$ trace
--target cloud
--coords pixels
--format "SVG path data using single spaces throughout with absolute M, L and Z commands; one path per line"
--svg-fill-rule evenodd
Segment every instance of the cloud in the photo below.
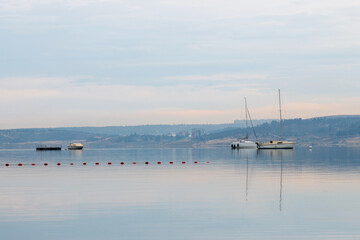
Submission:
M 231 81 L 215 81 L 216 84 L 205 84 L 200 87 L 187 80 L 173 85 L 151 86 L 126 85 L 114 82 L 110 84 L 100 85 L 96 82 L 87 82 L 79 84 L 79 77 L 70 77 L 68 78 L 26 78 L 0 79 L 1 95 L 0 107 L 6 118 L 0 119 L 1 128 L 64 126 L 115 125 L 195 123 L 218 123 L 231 122 L 235 119 L 243 118 L 243 97 L 247 97 L 250 111 L 253 119 L 278 118 L 277 90 L 266 85 L 247 83 L 238 83 Z M 307 95 L 306 99 L 295 96 L 284 90 L 283 99 L 284 118 L 312 117 L 317 116 L 341 114 L 359 114 L 357 109 L 352 107 L 360 104 L 360 98 L 349 97 L 339 100 L 332 98 L 322 98 L 318 95 Z
M 359 16 L 360 2 L 352 0 L 341 2 L 336 0 L 304 1 L 279 0 L 273 3 L 265 0 L 245 1 L 226 0 L 190 1 L 166 1 L 162 0 L 136 1 L 65 0 L 51 1 L 44 0 L 18 1 L 2 0 L 0 4 L 0 37 L 3 43 L 0 47 L 0 88 L 1 110 L 7 114 L 0 122 L 3 127 L 23 126 L 66 125 L 97 124 L 95 125 L 145 123 L 189 121 L 187 122 L 229 122 L 238 117 L 244 97 L 248 97 L 250 106 L 257 118 L 274 118 L 269 105 L 276 105 L 276 90 L 281 87 L 285 92 L 284 100 L 292 104 L 290 116 L 298 117 L 335 113 L 331 104 L 335 103 L 338 112 L 355 112 L 345 104 L 356 104 L 359 90 L 359 80 L 358 56 L 360 52 L 360 32 L 353 30 L 360 28 Z M 329 97 L 328 103 L 318 100 Z
M 23 89 L 43 89 L 56 88 L 62 85 L 64 85 L 72 83 L 77 78 L 69 77 L 71 78 L 63 77 L 3 77 L 5 78 L 0 78 L 0 88 L 3 89 L 17 89 L 15 90 Z
M 232 73 L 234 74 L 225 74 L 205 75 L 197 75 L 177 76 L 168 76 L 163 78 L 167 80 L 188 81 L 212 81 L 221 82 L 226 81 L 247 80 L 262 80 L 267 79 L 267 75 L 255 74 L 238 74 Z
M 0 90 L 0 99 L 2 100 L 9 101 L 13 101 L 26 100 L 33 99 L 31 100 L 42 98 L 47 98 L 55 96 L 59 96 L 61 94 L 57 91 L 45 90 Z

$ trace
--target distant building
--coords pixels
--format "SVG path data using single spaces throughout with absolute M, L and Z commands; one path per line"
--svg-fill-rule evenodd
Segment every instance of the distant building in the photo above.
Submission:
M 181 136 L 184 137 L 190 135 L 184 130 L 182 131 L 177 133 L 177 136 Z
M 201 128 L 196 128 L 192 129 L 191 133 L 191 137 L 194 138 L 199 138 L 205 135 L 206 132 L 205 129 Z

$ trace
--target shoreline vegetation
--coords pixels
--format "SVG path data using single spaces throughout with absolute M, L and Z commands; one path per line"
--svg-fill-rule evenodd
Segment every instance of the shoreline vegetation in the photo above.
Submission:
M 0 130 L 0 149 L 31 149 L 40 144 L 57 144 L 65 146 L 74 141 L 84 144 L 85 148 L 118 148 L 116 147 L 143 148 L 159 147 L 166 148 L 195 148 L 230 147 L 230 143 L 235 139 L 244 137 L 247 129 L 243 127 L 242 123 L 230 123 L 228 124 L 204 124 L 160 125 L 126 126 L 100 127 L 45 128 L 19 129 Z M 330 146 L 353 147 L 360 147 L 360 115 L 340 115 L 336 116 L 319 117 L 308 119 L 288 119 L 283 121 L 284 136 L 287 140 L 296 141 L 298 146 Z M 271 138 L 276 138 L 279 130 L 278 120 L 259 120 L 256 124 L 255 128 L 259 141 L 265 141 Z M 248 136 L 255 140 L 253 135 Z

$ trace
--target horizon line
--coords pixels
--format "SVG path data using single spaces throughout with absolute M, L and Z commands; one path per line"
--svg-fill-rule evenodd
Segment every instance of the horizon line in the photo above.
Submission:
M 16 130 L 37 129 L 51 129 L 72 128 L 96 128 L 117 127 L 129 127 L 150 126 L 169 126 L 190 125 L 225 125 L 236 124 L 233 122 L 237 121 L 246 121 L 244 120 L 234 119 L 234 121 L 232 122 L 224 123 L 183 123 L 173 124 L 169 123 L 157 124 L 148 124 L 126 125 L 113 125 L 93 126 L 89 125 L 85 126 L 71 126 L 67 127 L 63 126 L 53 127 L 32 127 L 10 128 L 6 128 L 0 129 L 0 131 L 9 130 Z M 291 118 L 283 119 L 283 121 L 286 120 L 290 120 L 299 119 L 306 120 L 319 118 L 350 117 L 360 117 L 360 114 L 355 114 L 351 115 L 347 114 L 341 114 L 337 115 L 329 115 L 317 117 L 301 118 L 302 117 L 296 118 Z M 264 119 L 253 119 L 253 121 L 279 121 L 279 119 L 272 118 L 266 119 L 262 118 Z

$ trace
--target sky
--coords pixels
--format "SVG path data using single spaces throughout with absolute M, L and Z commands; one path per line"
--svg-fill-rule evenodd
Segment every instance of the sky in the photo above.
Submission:
M 130 0 L 0 0 L 0 129 L 39 127 L 130 125 L 147 124 L 214 123 L 225 123 L 244 118 L 243 105 L 246 96 L 252 119 L 273 119 L 278 117 L 277 92 L 281 88 L 284 118 L 307 118 L 330 115 L 347 114 L 360 114 L 360 0 L 278 0 L 274 1 L 262 0 Z

